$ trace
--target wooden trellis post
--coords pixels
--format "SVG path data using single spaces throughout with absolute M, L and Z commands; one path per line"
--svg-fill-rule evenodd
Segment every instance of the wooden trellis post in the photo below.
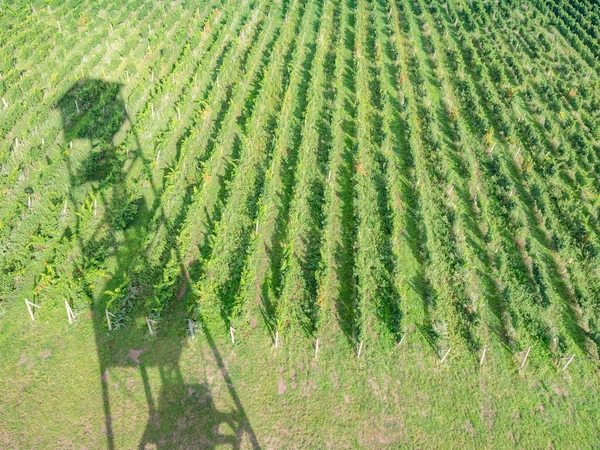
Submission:
M 33 307 L 40 309 L 41 307 L 38 305 L 31 302 L 27 299 L 25 299 L 25 303 L 28 310 L 30 316 L 32 320 L 35 320 L 32 308 Z
M 275 336 L 275 348 L 279 347 L 278 346 L 278 344 L 279 338 L 278 331 L 276 331 Z

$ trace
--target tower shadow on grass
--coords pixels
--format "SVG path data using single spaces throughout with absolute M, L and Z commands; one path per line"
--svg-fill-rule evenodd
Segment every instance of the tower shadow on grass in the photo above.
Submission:
M 97 349 L 108 450 L 116 448 L 109 390 L 110 369 L 137 367 L 146 397 L 149 419 L 138 448 L 212 448 L 219 444 L 239 448 L 245 438 L 254 449 L 260 448 L 218 349 L 208 329 L 202 330 L 235 406 L 229 413 L 216 410 L 207 382 L 187 384 L 180 367 L 181 353 L 187 341 L 187 307 L 185 300 L 187 277 L 181 261 L 183 285 L 177 297 L 164 309 L 158 333 L 151 337 L 143 319 L 145 308 L 143 297 L 130 285 L 128 274 L 131 269 L 131 255 L 142 250 L 145 224 L 158 212 L 167 224 L 161 205 L 148 207 L 143 197 L 134 198 L 127 184 L 128 171 L 137 162 L 149 167 L 152 163 L 144 159 L 139 138 L 130 118 L 121 93 L 122 84 L 95 79 L 84 79 L 72 87 L 55 105 L 61 116 L 66 152 L 66 163 L 70 185 L 67 200 L 76 213 L 72 229 L 68 226 L 63 237 L 75 244 L 80 255 L 73 260 L 72 278 L 89 299 Z M 125 315 L 113 319 L 118 328 L 109 332 L 106 311 L 115 305 L 107 295 L 94 295 L 85 274 L 91 269 L 100 268 L 109 256 L 117 262 L 104 287 L 106 292 L 117 292 L 121 294 L 116 306 Z M 114 136 L 128 124 L 128 136 L 133 142 L 133 151 L 125 153 L 114 145 Z M 83 211 L 87 197 L 99 200 L 103 206 L 100 215 L 94 205 L 94 220 L 85 222 Z M 89 153 L 76 155 L 69 153 L 70 143 L 80 139 L 90 144 Z M 158 370 L 160 385 L 152 385 L 149 370 Z M 155 199 L 161 196 L 154 184 L 150 182 Z M 230 428 L 230 433 L 220 434 L 220 428 Z

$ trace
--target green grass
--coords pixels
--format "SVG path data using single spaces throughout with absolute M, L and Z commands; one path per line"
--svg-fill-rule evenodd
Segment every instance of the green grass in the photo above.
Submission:
M 106 378 L 115 448 L 134 448 L 143 442 L 166 448 L 229 448 L 234 444 L 251 449 L 251 434 L 261 448 L 350 448 L 445 447 L 534 448 L 551 447 L 592 448 L 598 441 L 598 421 L 599 393 L 596 370 L 589 361 L 575 359 L 564 373 L 551 369 L 535 373 L 527 366 L 519 372 L 520 361 L 508 362 L 503 348 L 491 347 L 481 368 L 464 366 L 450 354 L 443 365 L 417 332 L 409 331 L 401 346 L 384 355 L 371 353 L 366 346 L 358 359 L 341 334 L 321 341 L 316 359 L 313 347 L 303 337 L 284 339 L 276 350 L 263 334 L 255 331 L 237 337 L 235 346 L 223 335 L 208 336 L 200 329 L 192 342 L 186 332 L 185 316 L 172 310 L 155 337 L 150 337 L 142 318 L 125 328 L 100 334 L 100 357 L 109 362 Z M 13 304 L 4 312 L 0 325 L 1 370 L 0 375 L 0 441 L 5 448 L 101 448 L 107 445 L 101 377 L 93 324 L 88 311 L 79 311 L 75 324 L 68 325 L 63 305 L 46 302 L 32 323 L 23 304 Z M 129 355 L 132 350 L 143 350 L 137 365 Z M 144 385 L 142 370 L 147 371 L 148 394 Z

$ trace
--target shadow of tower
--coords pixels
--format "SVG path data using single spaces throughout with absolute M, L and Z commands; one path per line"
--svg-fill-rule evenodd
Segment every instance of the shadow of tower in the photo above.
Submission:
M 187 308 L 181 294 L 165 309 L 158 334 L 149 339 L 146 326 L 127 325 L 109 333 L 106 312 L 108 306 L 106 296 L 95 297 L 81 276 L 84 271 L 98 262 L 97 250 L 115 241 L 115 224 L 131 229 L 137 227 L 140 232 L 144 219 L 152 213 L 143 200 L 136 200 L 127 221 L 114 222 L 123 211 L 120 203 L 127 194 L 127 169 L 140 158 L 143 165 L 150 163 L 144 159 L 137 132 L 133 126 L 121 93 L 122 84 L 95 79 L 85 79 L 76 84 L 57 102 L 56 107 L 61 114 L 64 138 L 67 145 L 76 140 L 84 140 L 90 144 L 89 154 L 78 159 L 68 155 L 66 161 L 70 185 L 68 199 L 76 210 L 80 209 L 75 191 L 83 187 L 99 197 L 103 205 L 102 214 L 96 217 L 95 230 L 83 230 L 80 215 L 75 215 L 74 229 L 67 232 L 74 237 L 81 253 L 81 261 L 73 261 L 74 279 L 81 279 L 81 289 L 93 300 L 90 306 L 97 350 L 108 448 L 115 449 L 115 443 L 108 382 L 111 367 L 136 367 L 139 371 L 146 397 L 149 419 L 139 447 L 144 448 L 151 443 L 156 448 L 210 448 L 220 443 L 238 448 L 244 435 L 247 435 L 253 448 L 260 448 L 224 365 L 219 352 L 208 330 L 204 328 L 204 334 L 235 404 L 235 410 L 226 414 L 216 409 L 206 383 L 186 384 L 180 369 L 180 357 L 186 339 L 185 326 Z M 117 150 L 113 142 L 115 136 L 127 122 L 136 148 L 126 154 Z M 110 275 L 113 280 L 124 279 L 130 266 L 130 260 L 119 260 L 119 253 L 113 251 L 112 256 L 116 257 L 116 270 Z M 158 400 L 154 400 L 148 369 L 157 369 L 160 377 Z M 128 314 L 143 311 L 142 300 L 125 291 L 125 296 L 135 303 Z M 229 435 L 219 435 L 219 424 L 226 424 L 233 432 Z M 116 287 L 109 282 L 105 287 L 112 290 Z M 158 193 L 154 185 L 150 183 L 156 198 Z M 110 192 L 111 196 L 102 196 L 106 192 Z M 135 245 L 124 241 L 123 245 Z M 158 210 L 164 219 L 163 210 Z

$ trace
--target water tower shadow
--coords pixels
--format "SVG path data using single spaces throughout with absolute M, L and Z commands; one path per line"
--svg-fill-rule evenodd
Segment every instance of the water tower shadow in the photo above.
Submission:
M 79 257 L 73 260 L 73 278 L 92 301 L 90 306 L 93 323 L 102 390 L 107 448 L 115 449 L 115 442 L 109 384 L 111 369 L 137 367 L 144 388 L 149 417 L 139 448 L 152 444 L 154 448 L 211 448 L 218 444 L 239 448 L 245 438 L 255 450 L 259 445 L 216 345 L 208 329 L 204 328 L 202 336 L 208 344 L 235 406 L 232 411 L 225 413 L 216 409 L 206 382 L 187 384 L 180 367 L 181 353 L 188 340 L 186 333 L 187 306 L 185 300 L 187 278 L 182 264 L 182 286 L 176 299 L 165 309 L 157 335 L 150 337 L 144 321 L 131 321 L 109 332 L 106 313 L 108 300 L 106 295 L 93 295 L 84 275 L 90 268 L 101 267 L 104 260 L 110 257 L 116 260 L 116 268 L 110 275 L 104 290 L 113 292 L 126 277 L 131 267 L 131 254 L 140 246 L 139 241 L 120 240 L 117 252 L 117 228 L 126 234 L 141 234 L 146 221 L 157 213 L 168 223 L 160 205 L 150 207 L 141 199 L 131 199 L 124 218 L 123 204 L 129 197 L 127 182 L 128 171 L 135 163 L 152 164 L 144 159 L 137 132 L 133 126 L 121 93 L 122 84 L 96 79 L 85 79 L 73 86 L 55 105 L 61 115 L 64 137 L 67 146 L 65 154 L 70 186 L 67 200 L 76 211 L 74 224 L 64 232 L 77 244 Z M 144 301 L 130 286 L 123 290 L 119 305 L 127 309 L 128 318 L 144 315 Z M 95 198 L 103 205 L 99 215 L 94 207 L 94 230 L 86 229 L 80 213 L 83 207 L 82 192 Z M 118 151 L 113 142 L 114 136 L 126 126 L 128 135 L 134 141 L 133 149 L 128 152 Z M 70 143 L 79 139 L 90 143 L 89 154 L 69 154 Z M 149 370 L 158 370 L 160 386 L 152 386 Z M 221 425 L 232 430 L 229 434 L 220 434 Z M 159 198 L 160 193 L 151 182 L 154 198 Z

